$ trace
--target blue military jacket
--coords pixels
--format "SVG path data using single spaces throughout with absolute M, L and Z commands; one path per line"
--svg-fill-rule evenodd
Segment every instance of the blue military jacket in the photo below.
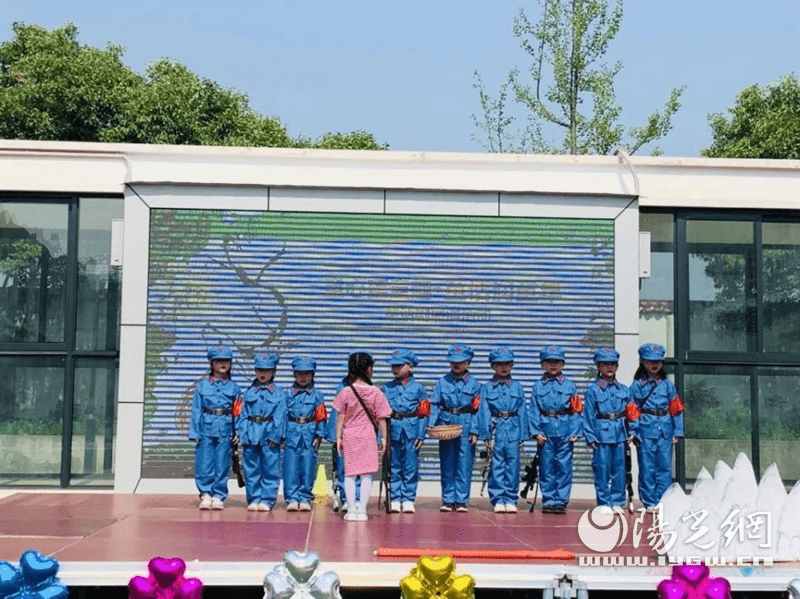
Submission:
M 245 445 L 263 445 L 269 442 L 279 444 L 284 436 L 287 410 L 287 395 L 284 389 L 272 382 L 261 385 L 257 380 L 245 391 L 242 411 L 236 422 L 236 429 L 241 443 Z M 266 422 L 259 422 L 253 421 L 248 417 L 261 418 L 272 418 Z
M 499 444 L 507 442 L 518 442 L 528 438 L 528 416 L 524 390 L 521 384 L 510 377 L 504 380 L 493 377 L 491 381 L 484 384 L 481 390 L 481 405 L 479 411 L 481 421 L 480 429 L 489 431 L 490 436 Z
M 630 388 L 632 397 L 643 412 L 637 421 L 630 423 L 631 434 L 639 439 L 645 438 L 650 439 L 680 437 L 684 437 L 684 418 L 682 413 L 674 417 L 668 413 L 670 401 L 679 395 L 673 382 L 667 379 L 654 380 L 643 378 L 634 381 Z M 667 411 L 664 415 L 647 414 L 644 410 Z
M 330 407 L 328 415 L 328 420 L 326 426 L 325 439 L 335 444 L 336 440 L 336 424 L 338 412 L 335 408 Z M 349 378 L 346 376 L 341 380 L 334 393 L 334 399 L 349 383 Z
M 315 416 L 317 407 L 324 404 L 324 396 L 311 384 L 308 388 L 292 387 L 288 394 L 288 401 L 287 420 L 285 434 L 285 444 L 290 447 L 298 447 L 303 440 L 307 447 L 311 445 L 315 437 L 325 438 L 326 420 L 316 421 Z M 304 424 L 292 421 L 297 418 L 310 419 Z
M 623 442 L 627 439 L 626 427 L 625 408 L 630 398 L 629 388 L 615 380 L 610 383 L 599 377 L 587 388 L 584 398 L 583 420 L 584 424 L 584 436 L 588 444 L 594 443 L 609 444 Z M 614 415 L 614 419 L 597 417 L 602 416 Z
M 577 395 L 577 387 L 570 379 L 562 375 L 551 377 L 545 375 L 542 379 L 535 382 L 531 391 L 531 400 L 529 416 L 530 435 L 534 437 L 538 435 L 544 435 L 548 437 L 582 437 L 583 421 L 580 413 L 571 413 L 571 398 Z M 565 411 L 569 412 L 552 416 L 553 411 Z
M 392 380 L 382 386 L 382 390 L 393 412 L 405 414 L 418 411 L 420 401 L 427 398 L 427 393 L 423 385 L 416 381 L 412 375 L 403 381 Z M 399 418 L 393 416 L 390 427 L 391 429 L 390 436 L 392 440 L 399 440 L 404 432 L 406 439 L 424 439 L 429 419 L 429 416 L 421 417 L 412 416 Z
M 489 439 L 488 428 L 482 428 L 479 414 L 480 408 L 474 414 L 470 409 L 476 396 L 480 402 L 481 384 L 468 373 L 461 377 L 456 377 L 450 372 L 438 380 L 434 388 L 431 400 L 431 419 L 436 425 L 447 424 L 463 424 L 462 436 L 476 434 L 481 439 Z M 448 409 L 466 410 L 458 414 L 446 410 Z
M 231 413 L 224 415 L 216 415 L 203 411 L 220 409 L 227 410 L 232 410 L 234 402 L 241 396 L 241 391 L 238 385 L 228 377 L 218 378 L 212 376 L 201 379 L 193 395 L 189 439 L 199 439 L 203 437 L 233 437 L 233 417 Z

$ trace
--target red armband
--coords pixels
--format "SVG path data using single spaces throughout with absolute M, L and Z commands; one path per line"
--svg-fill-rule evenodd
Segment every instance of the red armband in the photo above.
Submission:
M 581 397 L 577 395 L 570 397 L 570 407 L 573 414 L 583 413 L 583 402 Z
M 232 414 L 235 418 L 241 415 L 243 404 L 243 399 L 240 395 L 234 402 L 232 408 Z
M 475 395 L 472 401 L 471 408 L 473 412 L 477 412 L 480 406 L 481 399 L 480 395 Z
M 315 412 L 315 419 L 317 423 L 327 421 L 327 412 L 325 404 L 321 404 L 316 407 Z
M 669 412 L 672 417 L 675 417 L 682 413 L 685 410 L 685 406 L 680 397 L 676 395 L 670 402 L 669 407 Z
M 419 403 L 417 411 L 417 417 L 426 417 L 430 416 L 431 407 L 429 400 L 423 398 Z
M 627 420 L 632 422 L 638 420 L 641 415 L 641 411 L 638 405 L 634 402 L 631 402 L 626 405 L 625 411 Z

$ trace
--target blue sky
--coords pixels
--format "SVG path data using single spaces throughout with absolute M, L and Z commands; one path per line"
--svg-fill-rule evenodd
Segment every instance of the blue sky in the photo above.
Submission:
M 497 89 L 511 67 L 525 68 L 525 57 L 511 31 L 514 17 L 522 6 L 532 19 L 539 11 L 537 2 L 497 1 L 350 1 L 244 2 L 174 1 L 3 0 L 0 4 L 0 41 L 11 39 L 14 20 L 55 29 L 70 20 L 79 26 L 81 42 L 95 47 L 112 42 L 126 47 L 124 62 L 139 73 L 161 56 L 182 62 L 199 75 L 247 94 L 254 110 L 281 118 L 292 135 L 318 136 L 327 131 L 366 130 L 395 150 L 481 152 L 471 116 L 480 110 L 472 72 L 479 70 L 489 92 Z M 625 66 L 616 80 L 617 98 L 622 107 L 622 122 L 627 126 L 642 125 L 648 113 L 663 106 L 672 87 L 687 85 L 671 134 L 658 144 L 667 155 L 697 156 L 712 140 L 706 115 L 732 107 L 739 90 L 754 83 L 766 85 L 787 74 L 800 72 L 800 2 L 796 0 L 625 0 L 622 29 L 607 53 L 608 62 L 622 61 Z

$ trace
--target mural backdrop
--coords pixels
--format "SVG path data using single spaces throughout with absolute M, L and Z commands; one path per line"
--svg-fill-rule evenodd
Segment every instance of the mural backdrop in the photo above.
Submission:
M 151 216 L 143 476 L 151 478 L 192 477 L 193 444 L 186 440 L 191 399 L 196 382 L 207 373 L 206 346 L 221 341 L 234 349 L 233 378 L 245 389 L 253 379 L 252 358 L 256 352 L 274 352 L 282 356 L 275 382 L 291 385 L 291 357 L 297 354 L 314 354 L 319 364 L 315 381 L 330 403 L 335 387 L 346 372 L 346 356 L 355 349 L 369 350 L 376 358 L 375 380 L 380 385 L 392 376 L 384 360 L 398 346 L 415 350 L 421 359 L 414 375 L 431 391 L 436 379 L 447 371 L 446 347 L 456 341 L 468 343 L 477 351 L 471 370 L 482 381 L 489 379 L 488 351 L 499 342 L 511 345 L 517 357 L 513 373 L 527 389 L 541 373 L 537 351 L 544 344 L 561 344 L 568 357 L 565 373 L 577 380 L 581 393 L 592 374 L 591 355 L 595 347 L 614 343 L 613 220 L 466 217 L 260 212 L 152 209 Z M 429 441 L 423 450 L 422 478 L 439 478 L 435 442 Z M 320 451 L 325 462 L 330 454 L 326 443 Z M 578 467 L 589 477 L 587 462 Z

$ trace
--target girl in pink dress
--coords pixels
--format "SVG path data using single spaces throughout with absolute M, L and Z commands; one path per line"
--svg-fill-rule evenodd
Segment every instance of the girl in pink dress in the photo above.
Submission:
M 392 410 L 382 392 L 371 384 L 374 361 L 367 352 L 357 352 L 350 355 L 348 363 L 348 374 L 349 384 L 334 400 L 332 405 L 338 412 L 336 431 L 337 448 L 344 457 L 345 471 L 345 493 L 348 504 L 356 507 L 345 514 L 344 519 L 348 521 L 367 521 L 366 508 L 374 475 L 379 469 L 378 453 L 383 454 L 386 449 L 387 429 L 386 420 L 391 414 Z M 355 498 L 355 477 L 361 475 L 360 497 L 357 504 Z M 377 438 L 373 421 L 377 422 L 381 435 L 381 442 L 376 448 Z M 371 417 L 365 412 L 364 407 L 369 411 Z

